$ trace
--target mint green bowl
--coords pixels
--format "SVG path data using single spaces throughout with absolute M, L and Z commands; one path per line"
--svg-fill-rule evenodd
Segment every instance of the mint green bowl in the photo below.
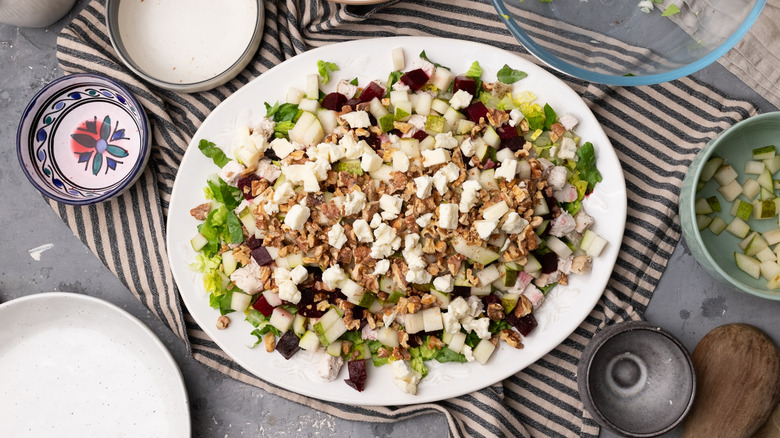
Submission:
M 754 279 L 739 269 L 735 263 L 734 252 L 741 251 L 738 245 L 740 239 L 724 230 L 719 236 L 706 229 L 698 231 L 694 206 L 697 199 L 717 195 L 723 210 L 716 214 L 729 224 L 732 217 L 729 212 L 731 203 L 726 202 L 717 190 L 718 184 L 712 179 L 696 192 L 703 166 L 711 157 L 720 156 L 740 173 L 738 180 L 742 185 L 747 178 L 743 171 L 745 162 L 752 159 L 752 149 L 763 146 L 775 145 L 780 152 L 780 112 L 773 112 L 752 117 L 731 127 L 709 142 L 695 157 L 685 178 L 681 190 L 679 204 L 679 214 L 684 238 L 698 263 L 715 278 L 741 291 L 757 296 L 773 300 L 780 300 L 780 290 L 770 290 L 765 287 L 767 282 L 764 278 Z M 749 221 L 752 229 L 762 232 L 778 226 L 777 216 L 773 219 Z M 738 199 L 745 199 L 742 194 Z

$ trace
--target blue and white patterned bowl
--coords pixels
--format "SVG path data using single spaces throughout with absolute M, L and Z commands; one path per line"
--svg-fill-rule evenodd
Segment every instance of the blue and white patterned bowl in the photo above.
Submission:
M 138 179 L 145 168 L 151 152 L 149 122 L 140 102 L 124 87 L 111 79 L 91 74 L 75 74 L 54 80 L 35 95 L 22 114 L 17 135 L 17 153 L 23 171 L 32 184 L 47 197 L 61 203 L 73 205 L 91 205 L 110 199 L 122 193 Z

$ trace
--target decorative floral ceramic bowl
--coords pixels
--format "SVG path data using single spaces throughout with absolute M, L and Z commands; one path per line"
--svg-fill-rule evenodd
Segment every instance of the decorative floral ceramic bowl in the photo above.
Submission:
M 17 152 L 22 169 L 32 184 L 44 195 L 58 202 L 73 205 L 95 204 L 117 196 L 133 184 L 143 172 L 151 152 L 149 123 L 142 106 L 126 88 L 107 78 L 90 74 L 75 74 L 57 79 L 38 92 L 23 112 L 17 135 Z

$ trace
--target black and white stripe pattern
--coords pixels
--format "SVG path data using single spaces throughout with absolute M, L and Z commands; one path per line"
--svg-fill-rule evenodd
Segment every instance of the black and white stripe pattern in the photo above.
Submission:
M 458 0 L 392 1 L 379 6 L 349 7 L 313 0 L 266 1 L 265 37 L 254 61 L 236 79 L 214 90 L 189 95 L 160 90 L 141 81 L 124 67 L 113 52 L 105 30 L 103 1 L 93 0 L 58 39 L 58 59 L 64 72 L 96 72 L 123 82 L 139 98 L 152 122 L 154 151 L 145 173 L 136 185 L 120 198 L 93 207 L 77 208 L 51 203 L 53 208 L 83 242 L 125 283 L 131 291 L 181 338 L 190 344 L 195 359 L 236 379 L 313 408 L 355 421 L 389 422 L 437 411 L 446 416 L 451 436 L 535 436 L 596 437 L 600 429 L 584 410 L 576 390 L 576 368 L 582 351 L 594 333 L 609 323 L 641 318 L 680 235 L 676 208 L 681 182 L 695 153 L 710 139 L 729 126 L 756 113 L 751 104 L 729 98 L 703 84 L 688 78 L 665 84 L 633 88 L 619 88 L 590 84 L 571 78 L 562 78 L 583 97 L 604 127 L 622 163 L 628 191 L 628 221 L 620 255 L 604 296 L 582 325 L 556 349 L 530 367 L 503 382 L 467 395 L 437 403 L 400 407 L 358 407 L 323 402 L 295 394 L 252 376 L 229 359 L 201 330 L 182 309 L 168 264 L 164 243 L 167 208 L 178 165 L 191 136 L 210 111 L 237 89 L 277 64 L 312 47 L 361 38 L 401 35 L 421 35 L 457 38 L 489 44 L 530 57 L 506 30 L 489 1 Z M 610 62 L 626 62 L 645 54 L 616 49 L 611 52 L 607 46 L 592 54 Z M 537 32 L 552 32 L 554 24 L 540 20 Z M 575 46 L 566 50 L 581 51 Z

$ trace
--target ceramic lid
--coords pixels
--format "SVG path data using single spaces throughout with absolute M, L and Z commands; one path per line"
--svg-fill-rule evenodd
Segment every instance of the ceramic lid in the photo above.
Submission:
M 144 79 L 157 86 L 176 91 L 188 92 L 203 91 L 223 84 L 237 75 L 250 61 L 259 46 L 262 34 L 264 15 L 263 2 L 256 0 L 223 0 L 219 1 L 201 0 L 123 0 L 108 0 L 106 18 L 110 37 L 116 52 L 129 68 Z

